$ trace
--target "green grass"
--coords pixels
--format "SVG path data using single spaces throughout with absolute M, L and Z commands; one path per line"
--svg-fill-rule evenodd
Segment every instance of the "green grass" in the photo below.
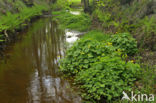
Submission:
M 81 31 L 85 31 L 89 30 L 89 29 L 91 25 L 91 20 L 89 16 L 89 15 L 82 13 L 80 14 L 82 15 L 75 15 L 68 13 L 70 12 L 62 11 L 56 11 L 51 13 L 54 15 L 55 15 L 53 19 L 53 20 L 57 20 L 59 23 L 62 29 L 63 28 L 67 28 L 76 30 Z
M 18 12 L 19 13 L 14 13 L 14 14 L 8 11 L 6 15 L 4 15 L 0 16 L 0 32 L 3 32 L 5 30 L 13 31 L 15 29 L 19 29 L 27 24 L 23 23 L 26 21 L 30 21 L 31 18 L 42 14 L 42 10 L 43 11 L 49 10 L 48 9 L 47 5 L 36 5 L 30 8 L 28 7 L 25 7 Z M 2 41 L 1 38 L 0 41 Z
M 106 34 L 105 34 L 101 31 L 95 30 L 91 30 L 93 31 L 90 31 L 83 36 L 83 39 L 85 39 L 89 38 L 94 39 L 101 42 L 102 41 L 108 41 L 106 40 L 110 39 L 110 35 Z
M 74 7 L 75 6 L 76 7 L 80 5 L 81 5 L 81 0 L 69 0 L 69 3 Z
M 10 13 L 12 12 L 7 12 L 7 15 L 5 15 L 1 16 L 0 27 L 0 32 L 4 31 L 5 30 L 11 30 L 17 28 L 19 27 L 17 26 L 21 26 L 19 25 L 27 20 L 29 21 L 30 19 L 31 18 L 38 15 L 41 15 L 43 10 L 47 10 L 46 6 L 40 5 L 35 5 L 37 6 L 33 6 L 32 8 L 23 8 L 23 10 L 18 13 L 14 14 Z
M 77 3 L 81 3 L 81 0 L 69 0 L 69 2 Z
M 79 12 L 83 11 L 83 10 L 80 5 L 81 5 L 81 0 L 69 0 L 65 1 L 61 0 L 57 0 L 57 2 L 56 3 L 52 5 L 53 12 L 51 13 L 54 15 L 53 20 L 55 20 L 59 22 L 61 28 L 64 29 L 66 28 L 80 31 L 86 31 L 90 29 L 91 25 L 91 19 L 89 15 L 84 13 L 82 13 L 79 15 L 74 15 L 68 12 L 66 12 L 67 10 L 70 11 L 81 11 Z M 81 8 L 76 8 L 79 7 Z

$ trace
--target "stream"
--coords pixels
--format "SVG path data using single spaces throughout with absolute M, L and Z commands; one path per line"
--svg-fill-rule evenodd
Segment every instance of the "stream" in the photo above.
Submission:
M 11 44 L 5 52 L 5 56 L 2 58 L 0 58 L 0 103 L 81 103 L 81 97 L 77 94 L 76 90 L 71 87 L 70 83 L 61 76 L 58 72 L 58 63 L 59 59 L 63 57 L 65 53 L 66 48 L 68 48 L 64 45 L 68 42 L 69 44 L 74 42 L 74 41 L 78 39 L 77 35 L 77 32 L 71 32 L 70 30 L 66 30 L 64 31 L 59 29 L 57 24 L 53 21 L 51 21 L 51 18 L 43 18 L 34 22 L 28 29 L 23 32 L 20 33 L 21 36 L 18 37 L 18 41 L 12 45 Z M 72 38 L 68 38 L 67 36 L 71 37 L 72 33 L 75 33 L 73 37 L 73 40 Z

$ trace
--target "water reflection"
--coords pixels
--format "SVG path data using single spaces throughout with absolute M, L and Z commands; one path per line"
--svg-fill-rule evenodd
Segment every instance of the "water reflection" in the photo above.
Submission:
M 80 103 L 81 99 L 75 92 L 71 90 L 70 85 L 67 81 L 59 77 L 58 72 L 58 60 L 63 57 L 65 50 L 65 45 L 66 39 L 65 32 L 62 31 L 57 28 L 57 24 L 54 22 L 52 22 L 47 19 L 43 20 L 40 20 L 30 27 L 23 40 L 15 44 L 15 45 L 12 50 L 8 52 L 8 55 L 10 55 L 10 58 L 6 58 L 6 62 L 1 61 L 0 68 L 0 103 Z
M 79 11 L 70 11 L 71 14 L 76 15 L 80 15 L 81 12 Z

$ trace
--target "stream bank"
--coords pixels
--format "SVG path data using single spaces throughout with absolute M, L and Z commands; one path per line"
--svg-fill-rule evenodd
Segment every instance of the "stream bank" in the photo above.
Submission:
M 2 52 L 4 51 L 7 46 L 7 45 L 12 43 L 15 42 L 18 37 L 19 32 L 21 32 L 28 28 L 32 23 L 33 22 L 40 18 L 43 15 L 47 14 L 47 13 L 51 15 L 52 14 L 48 12 L 50 11 L 50 6 L 48 4 L 44 3 L 43 2 L 39 0 L 40 1 L 34 1 L 30 3 L 31 5 L 32 6 L 26 4 L 29 4 L 29 2 L 19 1 L 21 0 L 11 1 L 7 0 L 5 1 L 1 0 L 3 1 L 0 1 L 0 21 L 1 19 L 0 24 L 0 55 L 3 56 Z
M 137 53 L 141 53 L 138 49 L 137 42 L 135 38 L 129 33 L 125 31 L 115 32 L 111 29 L 107 31 L 108 30 L 103 29 L 103 25 L 100 24 L 100 28 L 97 27 L 92 20 L 94 20 L 93 18 L 101 14 L 93 15 L 83 14 L 87 16 L 82 17 L 82 14 L 77 16 L 78 13 L 68 14 L 73 12 L 71 12 L 72 8 L 69 9 L 65 4 L 65 8 L 59 8 L 52 12 L 53 15 L 55 15 L 54 20 L 56 20 L 60 23 L 62 28 L 69 28 L 82 31 L 88 31 L 88 33 L 86 34 L 71 47 L 67 51 L 66 57 L 61 60 L 61 64 L 60 68 L 62 72 L 63 72 L 65 76 L 74 78 L 74 84 L 79 87 L 80 87 L 81 95 L 84 100 L 88 100 L 88 102 L 96 102 L 101 103 L 106 102 L 116 103 L 121 102 L 122 91 L 128 91 L 132 90 L 136 92 L 139 91 L 143 93 L 151 93 L 156 94 L 155 85 L 155 75 L 156 71 L 153 62 L 151 62 L 152 65 L 147 64 L 142 62 L 142 57 Z M 116 53 L 120 55 L 118 59 L 114 54 L 110 56 L 109 53 Z M 87 29 L 82 29 L 85 24 Z M 103 14 L 106 18 L 110 16 Z M 105 20 L 101 15 L 101 20 Z M 150 80 L 146 81 L 148 77 Z M 117 49 L 111 49 L 115 47 Z M 97 24 L 99 25 L 100 20 Z M 101 50 L 105 49 L 105 51 Z M 120 72 L 119 74 L 118 69 Z M 58 5 L 60 4 L 55 4 Z M 107 51 L 108 48 L 108 53 Z

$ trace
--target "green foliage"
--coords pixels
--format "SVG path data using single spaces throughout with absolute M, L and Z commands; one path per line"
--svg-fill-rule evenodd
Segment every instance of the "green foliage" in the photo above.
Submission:
M 69 7 L 74 6 L 75 6 L 75 7 L 80 5 L 81 4 L 81 0 L 56 0 L 58 1 L 54 4 L 52 4 L 52 9 L 55 10 L 67 10 L 72 9 Z
M 156 20 L 153 15 L 151 18 L 145 17 L 142 21 L 141 19 L 140 23 L 142 26 L 142 31 L 143 29 L 142 33 L 143 31 L 146 35 L 144 36 L 148 37 L 151 33 L 156 33 Z
M 16 1 L 14 5 L 14 7 L 15 7 L 20 11 L 22 11 L 23 8 L 26 8 L 26 5 L 21 1 Z
M 0 42 L 3 42 L 4 41 L 2 37 L 4 36 L 1 34 L 0 35 Z
M 7 14 L 0 17 L 1 21 L 0 22 L 0 32 L 4 31 L 5 30 L 12 30 L 18 28 L 19 28 L 20 24 L 24 23 L 25 21 L 29 21 L 29 19 L 35 16 L 40 15 L 41 15 L 43 10 L 47 10 L 48 9 L 46 5 L 36 5 L 30 8 L 26 8 L 26 7 L 22 9 L 19 13 L 12 14 L 11 12 L 7 12 Z
M 145 47 L 149 48 L 153 50 L 155 40 L 152 38 L 155 38 L 155 36 L 152 36 L 156 34 L 156 30 L 155 25 L 156 23 L 155 16 L 154 1 L 152 0 L 143 0 L 139 1 L 135 0 L 98 0 L 94 7 L 95 7 L 92 16 L 93 14 L 93 20 L 99 21 L 102 26 L 102 30 L 103 28 L 105 31 L 113 33 L 118 32 L 131 32 L 131 34 L 135 35 L 136 38 L 140 47 Z M 152 46 L 149 46 L 150 45 Z
M 129 55 L 133 55 L 137 53 L 138 49 L 137 51 L 137 43 L 135 39 L 128 33 L 120 33 L 113 35 L 110 40 L 113 44 L 113 45 L 119 49 L 121 49 L 126 53 Z
M 103 41 L 112 43 L 114 47 L 115 47 L 120 50 L 122 50 L 125 54 L 132 55 L 136 54 L 138 50 L 137 49 L 137 43 L 135 39 L 128 33 L 118 33 L 111 36 L 110 34 L 104 34 L 103 32 L 95 30 L 93 30 L 89 32 L 84 35 L 82 39 L 85 39 L 90 38 L 96 40 L 100 42 L 104 42 Z
M 93 16 L 98 18 L 100 22 L 108 23 L 111 19 L 111 14 L 107 12 L 103 13 L 100 9 L 96 9 L 93 14 Z
M 15 0 L 14 2 L 11 0 L 6 0 L 4 4 L 4 1 L 0 1 L 0 32 L 1 33 L 0 36 L 0 42 L 3 42 L 4 40 L 4 33 L 2 33 L 6 30 L 7 31 L 14 31 L 15 29 L 19 29 L 26 25 L 25 23 L 30 20 L 30 19 L 34 17 L 42 14 L 42 11 L 45 11 L 49 9 L 47 4 L 44 3 L 40 4 L 38 3 L 38 4 L 34 2 L 34 5 L 31 7 L 27 7 L 25 3 L 24 2 L 19 0 Z M 4 12 L 5 13 L 1 13 L 3 10 Z M 37 1 L 39 2 L 41 1 Z M 9 9 L 10 8 L 12 9 Z
M 99 31 L 95 30 L 89 32 L 85 35 L 70 48 L 67 50 L 65 58 L 60 60 L 60 71 L 61 71 L 68 76 L 74 76 L 74 82 L 75 84 L 80 86 L 81 90 L 82 96 L 85 100 L 89 100 L 89 101 L 102 103 L 104 100 L 109 101 L 114 101 L 119 100 L 122 94 L 122 91 L 131 91 L 135 80 L 140 77 L 140 69 L 141 71 L 139 64 L 134 64 L 132 60 L 128 62 L 124 61 L 125 57 L 123 56 L 123 52 L 120 51 L 124 49 L 124 52 L 132 54 L 135 52 L 136 47 L 136 43 L 135 39 L 133 39 L 131 35 L 127 33 L 117 34 L 113 36 L 106 35 Z M 109 41 L 113 41 L 112 43 Z
M 54 20 L 58 20 L 62 27 L 62 28 L 66 28 L 73 29 L 81 31 L 85 31 L 89 29 L 91 24 L 91 20 L 89 16 L 89 15 L 83 13 L 80 15 L 75 15 L 68 13 L 70 12 L 64 12 L 66 11 L 62 12 L 64 11 L 60 11 L 60 14 L 57 10 L 56 12 L 52 12 L 53 15 L 57 14 L 55 15 L 58 15 L 53 18 Z
M 82 39 L 85 39 L 90 38 L 96 40 L 100 42 L 104 41 L 108 41 L 109 40 L 111 36 L 109 34 L 105 34 L 101 31 L 97 30 L 94 30 L 87 32 L 83 37 Z
M 61 63 L 61 71 L 63 71 L 63 72 L 68 74 L 69 75 L 73 75 L 77 74 L 80 70 L 86 69 L 91 67 L 92 63 L 94 63 L 98 61 L 99 61 L 100 58 L 105 56 L 106 55 L 120 56 L 121 52 L 117 52 L 116 50 L 111 44 L 102 42 L 102 43 L 99 42 L 95 40 L 91 39 L 82 39 L 77 42 L 67 51 L 66 56 L 64 59 L 62 59 L 60 63 Z
M 100 0 L 98 1 L 97 2 L 96 6 L 95 11 L 94 9 L 92 16 L 93 14 L 93 19 L 98 20 L 100 23 L 101 24 L 103 25 L 101 26 L 107 30 L 110 29 L 112 29 L 113 32 L 114 27 L 119 26 L 119 24 L 120 23 L 116 22 L 116 18 L 118 18 L 118 15 L 121 15 L 116 12 L 119 8 L 118 1 L 114 0 Z
M 138 86 L 141 86 L 140 91 L 144 92 L 143 93 L 151 94 L 151 93 L 155 94 L 154 91 L 155 93 L 155 88 L 151 88 L 156 86 L 155 83 L 156 85 L 156 74 L 155 76 L 156 72 L 156 65 L 152 67 L 148 66 L 149 65 L 145 65 L 144 64 L 143 69 L 141 73 L 142 77 L 140 81 L 138 81 Z
M 150 16 L 152 17 L 146 17 L 143 19 L 139 21 L 138 26 L 136 31 L 138 31 L 139 35 L 138 37 L 140 46 L 143 47 L 147 47 L 151 49 L 153 48 L 154 50 L 154 45 L 156 41 L 156 34 L 155 36 L 156 32 L 156 20 L 154 16 Z
M 55 4 L 52 4 L 52 9 L 55 10 L 62 10 L 62 9 L 66 10 L 70 9 L 69 6 L 70 5 L 69 0 L 57 0 Z
M 88 69 L 80 72 L 76 77 L 76 83 L 81 84 L 80 86 L 85 92 L 84 94 L 83 92 L 83 97 L 86 99 L 99 101 L 102 100 L 111 100 L 120 99 L 120 95 L 121 96 L 123 91 L 130 91 L 133 83 L 139 75 L 140 70 L 140 66 L 138 64 L 134 64 L 131 62 L 125 63 L 127 62 L 123 61 L 120 57 L 109 56 L 106 56 L 101 58 L 100 57 L 100 61 L 96 62 Z M 104 101 L 101 101 L 102 102 Z
M 120 4 L 126 4 L 132 2 L 134 0 L 118 0 L 122 3 Z

